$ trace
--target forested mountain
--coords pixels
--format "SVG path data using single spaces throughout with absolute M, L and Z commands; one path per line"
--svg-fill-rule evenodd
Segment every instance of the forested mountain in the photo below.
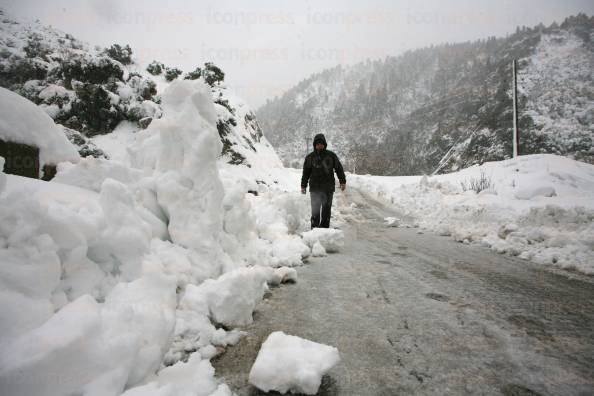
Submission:
M 343 157 L 348 170 L 364 173 L 400 175 L 451 171 L 477 163 L 508 158 L 512 153 L 512 59 L 518 59 L 520 154 L 549 153 L 564 155 L 590 163 L 594 163 L 594 17 L 581 14 L 567 18 L 562 24 L 542 25 L 531 28 L 519 27 L 515 33 L 503 38 L 490 37 L 479 41 L 434 46 L 407 52 L 400 56 L 365 62 L 350 66 L 339 66 L 311 76 L 281 96 L 269 101 L 256 112 L 265 133 L 287 166 L 299 166 L 314 134 L 326 133 L 331 148 Z

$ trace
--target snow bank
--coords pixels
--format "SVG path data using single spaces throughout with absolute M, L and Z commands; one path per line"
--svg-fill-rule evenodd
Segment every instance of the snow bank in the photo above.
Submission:
M 41 394 L 48 395 L 82 394 L 107 396 L 128 395 L 231 395 L 228 387 L 216 381 L 210 360 L 225 346 L 236 344 L 245 333 L 235 327 L 251 323 L 253 312 L 268 287 L 297 280 L 296 270 L 285 266 L 299 265 L 311 250 L 298 235 L 307 225 L 310 204 L 298 194 L 296 176 L 276 167 L 272 148 L 268 147 L 272 169 L 266 169 L 266 157 L 259 163 L 252 154 L 253 168 L 220 164 L 221 144 L 216 127 L 217 116 L 209 88 L 199 81 L 175 81 L 163 95 L 164 117 L 153 121 L 147 129 L 136 133 L 126 124 L 109 136 L 93 138 L 113 160 L 86 158 L 75 164 L 60 163 L 57 176 L 49 183 L 0 173 L 0 368 L 0 387 L 3 395 Z M 43 135 L 48 158 L 57 153 L 50 137 Z M 48 89 L 43 95 L 62 95 L 60 89 Z M 251 132 L 257 130 L 255 121 L 249 119 Z
M 133 153 L 132 162 L 135 166 L 154 171 L 157 200 L 168 219 L 168 230 L 173 242 L 182 246 L 207 252 L 217 246 L 222 228 L 222 205 L 224 190 L 218 172 L 216 161 L 222 147 L 215 125 L 216 117 L 208 86 L 199 81 L 183 80 L 172 83 L 162 96 L 164 114 L 163 118 L 153 121 L 147 129 L 138 133 L 139 144 Z
M 270 334 L 263 344 L 251 369 L 249 376 L 249 383 L 266 392 L 273 390 L 282 393 L 291 392 L 312 395 L 316 394 L 320 386 L 322 377 L 335 365 L 340 361 L 338 350 L 334 347 L 321 344 L 277 331 Z
M 474 166 L 455 173 L 430 177 L 387 177 L 351 176 L 352 185 L 374 195 L 390 204 L 414 225 L 434 231 L 442 235 L 450 235 L 460 242 L 477 242 L 493 249 L 500 253 L 506 253 L 539 263 L 575 269 L 588 274 L 594 273 L 594 251 L 591 244 L 594 239 L 594 166 L 562 157 L 551 155 L 530 155 L 504 161 L 486 163 L 480 166 Z M 477 194 L 473 191 L 463 191 L 471 179 L 479 180 L 482 174 L 493 183 L 491 188 Z
M 6 141 L 34 146 L 39 148 L 40 169 L 46 164 L 57 164 L 63 161 L 78 161 L 79 155 L 76 149 L 68 140 L 64 134 L 49 116 L 32 102 L 21 96 L 4 88 L 0 88 L 0 139 Z
M 343 231 L 335 229 L 316 228 L 301 234 L 305 243 L 312 249 L 318 243 L 324 248 L 324 252 L 330 252 L 328 253 L 338 252 L 344 245 L 344 235 Z M 316 250 L 319 254 L 322 251 L 316 246 Z
M 217 323 L 229 327 L 245 326 L 252 323 L 252 314 L 256 306 L 262 299 L 267 288 L 267 284 L 277 285 L 283 282 L 296 280 L 296 272 L 290 268 L 282 267 L 274 270 L 268 267 L 257 266 L 248 268 L 241 268 L 227 273 L 216 279 L 210 279 L 197 286 L 189 285 L 183 298 L 187 301 L 195 301 L 200 303 L 200 310 L 207 309 L 210 317 Z M 187 303 L 191 306 L 196 303 Z

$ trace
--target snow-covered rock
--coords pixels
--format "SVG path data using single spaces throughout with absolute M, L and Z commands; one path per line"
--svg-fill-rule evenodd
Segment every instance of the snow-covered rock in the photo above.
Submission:
M 76 149 L 70 142 L 50 117 L 33 103 L 21 96 L 4 88 L 0 88 L 0 139 L 9 142 L 25 144 L 39 148 L 40 169 L 46 164 L 56 165 L 63 161 L 70 161 L 75 162 L 79 160 L 79 155 Z
M 273 390 L 282 393 L 292 392 L 313 395 L 317 393 L 323 376 L 340 361 L 339 351 L 334 347 L 317 343 L 278 331 L 270 334 L 262 346 L 250 371 L 249 383 L 266 392 Z

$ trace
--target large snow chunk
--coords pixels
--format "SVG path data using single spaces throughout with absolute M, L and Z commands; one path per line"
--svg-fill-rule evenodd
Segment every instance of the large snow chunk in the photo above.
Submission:
M 296 266 L 302 264 L 302 258 L 308 257 L 310 253 L 309 247 L 303 243 L 299 237 L 294 235 L 288 235 L 284 237 L 274 240 L 272 247 L 273 259 L 273 264 L 276 266 Z
M 120 269 L 126 280 L 134 280 L 140 276 L 141 264 L 141 257 L 149 250 L 152 233 L 152 228 L 135 210 L 135 204 L 131 191 L 124 184 L 112 179 L 106 179 L 102 185 L 99 200 L 105 216 L 107 224 L 102 233 L 103 242 L 120 264 Z
M 262 299 L 267 287 L 266 282 L 274 276 L 272 268 L 256 267 L 242 268 L 227 273 L 215 280 L 207 280 L 199 286 L 188 285 L 186 295 L 196 293 L 202 295 L 208 307 L 210 315 L 215 322 L 231 327 L 248 325 L 252 323 L 252 313 L 256 306 Z
M 0 388 L 3 396 L 18 395 L 55 395 L 82 394 L 82 388 L 101 376 L 119 367 L 127 370 L 130 366 L 129 356 L 133 356 L 134 343 L 118 334 L 104 339 L 102 332 L 100 305 L 91 297 L 86 295 L 67 305 L 40 327 L 21 336 L 13 341 L 0 345 Z M 117 395 L 124 387 L 125 376 L 121 376 L 119 384 L 113 385 L 119 392 L 114 392 L 110 395 Z M 111 393 L 102 392 L 107 396 Z
M 340 358 L 337 348 L 330 346 L 313 342 L 299 337 L 293 336 L 278 331 L 271 334 L 262 345 L 255 362 L 251 369 L 249 376 L 249 383 L 266 392 L 274 390 L 284 394 L 288 391 L 313 395 L 317 393 L 323 376 L 335 365 L 339 362 Z
M 137 137 L 139 144 L 131 151 L 132 161 L 137 167 L 152 168 L 155 172 L 156 198 L 168 219 L 168 228 L 172 242 L 188 248 L 193 248 L 202 252 L 212 252 L 217 249 L 220 234 L 223 228 L 223 207 L 224 189 L 218 173 L 217 159 L 222 149 L 222 144 L 216 128 L 216 116 L 209 87 L 199 81 L 182 80 L 173 82 L 162 95 L 164 117 L 153 121 L 147 129 L 139 133 Z
M 169 342 L 174 330 L 176 301 L 174 278 L 155 273 L 150 273 L 130 283 L 119 283 L 106 298 L 102 314 L 107 332 L 107 336 L 128 335 L 139 342 L 139 349 L 134 359 L 133 368 L 128 377 L 128 385 L 134 385 L 157 370 L 168 347 Z
M 79 161 L 78 151 L 69 141 L 65 135 L 56 125 L 50 116 L 32 102 L 21 96 L 4 88 L 0 88 L 0 139 L 6 141 L 38 147 L 41 167 L 45 164 L 57 164 L 63 161 Z
M 312 247 L 312 256 L 317 257 L 322 257 L 327 255 L 327 253 L 325 249 L 321 244 L 319 241 L 316 241 Z
M 0 341 L 6 338 L 17 336 L 40 325 L 53 314 L 53 307 L 50 303 L 52 293 L 59 283 L 61 273 L 60 260 L 55 252 L 56 248 L 49 235 L 41 235 L 28 241 L 29 245 L 27 248 L 10 246 L 0 250 L 0 287 L 2 291 L 0 295 L 0 331 Z
M 121 396 L 174 396 L 178 395 L 197 396 L 230 396 L 233 394 L 227 386 L 223 384 L 218 384 L 214 376 L 215 369 L 207 359 L 201 359 L 200 353 L 194 353 L 187 362 L 178 362 L 171 366 L 163 368 L 157 375 L 157 380 L 145 385 L 130 389 Z
M 344 246 L 344 235 L 343 231 L 334 229 L 316 228 L 310 231 L 302 233 L 303 240 L 311 249 L 318 241 L 322 246 L 326 252 L 330 253 L 337 252 Z

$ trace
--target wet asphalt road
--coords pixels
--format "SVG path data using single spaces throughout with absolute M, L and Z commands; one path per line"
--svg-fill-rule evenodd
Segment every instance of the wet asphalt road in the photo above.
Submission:
M 319 395 L 551 395 L 594 395 L 594 278 L 538 266 L 512 257 L 500 255 L 483 247 L 463 245 L 450 239 L 408 228 L 387 227 L 383 222 L 384 217 L 399 215 L 377 202 L 352 190 L 337 204 L 355 202 L 359 207 L 345 222 L 345 246 L 340 253 L 313 259 L 298 269 L 299 281 L 273 290 L 255 311 L 253 324 L 245 329 L 249 334 L 237 344 L 213 360 L 217 375 L 226 381 L 238 395 L 265 395 L 247 383 L 247 377 L 261 344 L 272 331 L 280 331 L 338 347 L 342 360 L 323 380 Z

